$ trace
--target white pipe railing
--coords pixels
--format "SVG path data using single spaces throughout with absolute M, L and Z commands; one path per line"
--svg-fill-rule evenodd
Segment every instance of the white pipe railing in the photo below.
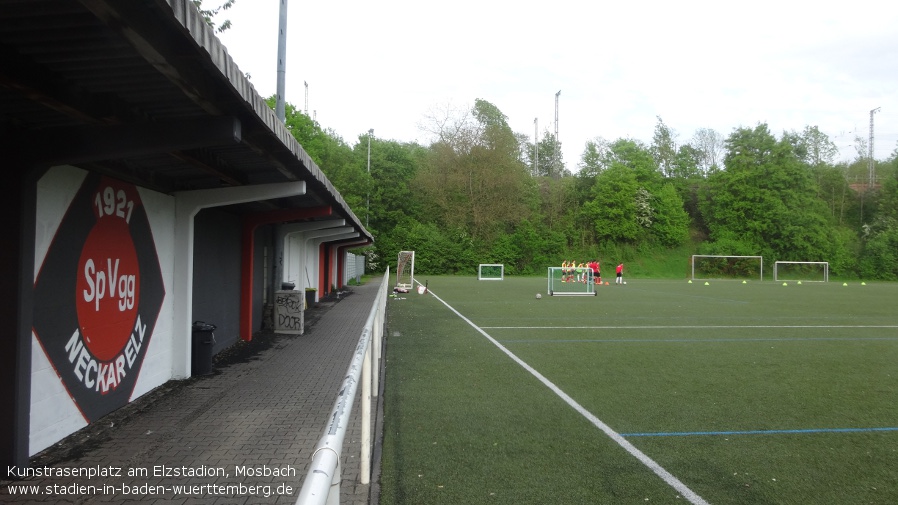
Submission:
M 362 433 L 360 463 L 360 483 L 369 484 L 371 475 L 371 406 L 372 390 L 377 392 L 380 355 L 389 273 L 387 269 L 364 327 L 330 415 L 323 435 L 314 450 L 310 467 L 296 501 L 296 505 L 339 505 L 341 479 L 340 462 L 343 443 L 350 419 L 358 384 L 362 383 L 361 405 L 362 423 Z

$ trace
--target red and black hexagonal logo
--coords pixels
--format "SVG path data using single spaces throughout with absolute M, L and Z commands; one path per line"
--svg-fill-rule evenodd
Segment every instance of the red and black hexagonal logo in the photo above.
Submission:
M 49 248 L 34 285 L 34 333 L 69 393 L 89 423 L 128 403 L 134 388 L 165 296 L 164 285 L 154 240 L 145 209 L 135 186 L 97 174 L 89 173 L 68 209 Z

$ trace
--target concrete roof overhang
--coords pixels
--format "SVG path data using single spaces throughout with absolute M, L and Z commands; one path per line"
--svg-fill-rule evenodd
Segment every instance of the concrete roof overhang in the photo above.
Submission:
M 190 0 L 4 0 L 0 15 L 0 133 L 8 147 L 6 165 L 25 170 L 69 163 L 163 193 L 285 182 L 305 181 L 306 194 L 245 202 L 228 208 L 241 215 L 280 209 L 331 206 L 335 216 L 345 218 L 363 237 L 372 237 L 328 179 L 281 123 L 226 51 Z

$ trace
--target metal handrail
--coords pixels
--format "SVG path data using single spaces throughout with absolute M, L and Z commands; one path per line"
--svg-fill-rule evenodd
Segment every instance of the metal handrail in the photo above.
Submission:
M 362 382 L 362 432 L 360 466 L 360 480 L 363 485 L 370 483 L 371 465 L 371 390 L 377 391 L 378 367 L 372 366 L 372 361 L 378 364 L 380 357 L 380 342 L 382 338 L 389 274 L 389 267 L 383 278 L 373 305 L 340 388 L 323 435 L 315 447 L 310 467 L 296 501 L 296 505 L 335 505 L 339 503 L 341 477 L 340 462 L 343 443 L 348 426 L 358 385 Z

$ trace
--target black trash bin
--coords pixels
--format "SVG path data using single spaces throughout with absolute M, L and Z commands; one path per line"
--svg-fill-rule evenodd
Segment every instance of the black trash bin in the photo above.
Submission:
M 215 325 L 199 321 L 195 321 L 192 326 L 192 348 L 191 371 L 191 376 L 208 375 L 212 373 L 212 369 L 213 347 L 215 342 L 214 335 Z

